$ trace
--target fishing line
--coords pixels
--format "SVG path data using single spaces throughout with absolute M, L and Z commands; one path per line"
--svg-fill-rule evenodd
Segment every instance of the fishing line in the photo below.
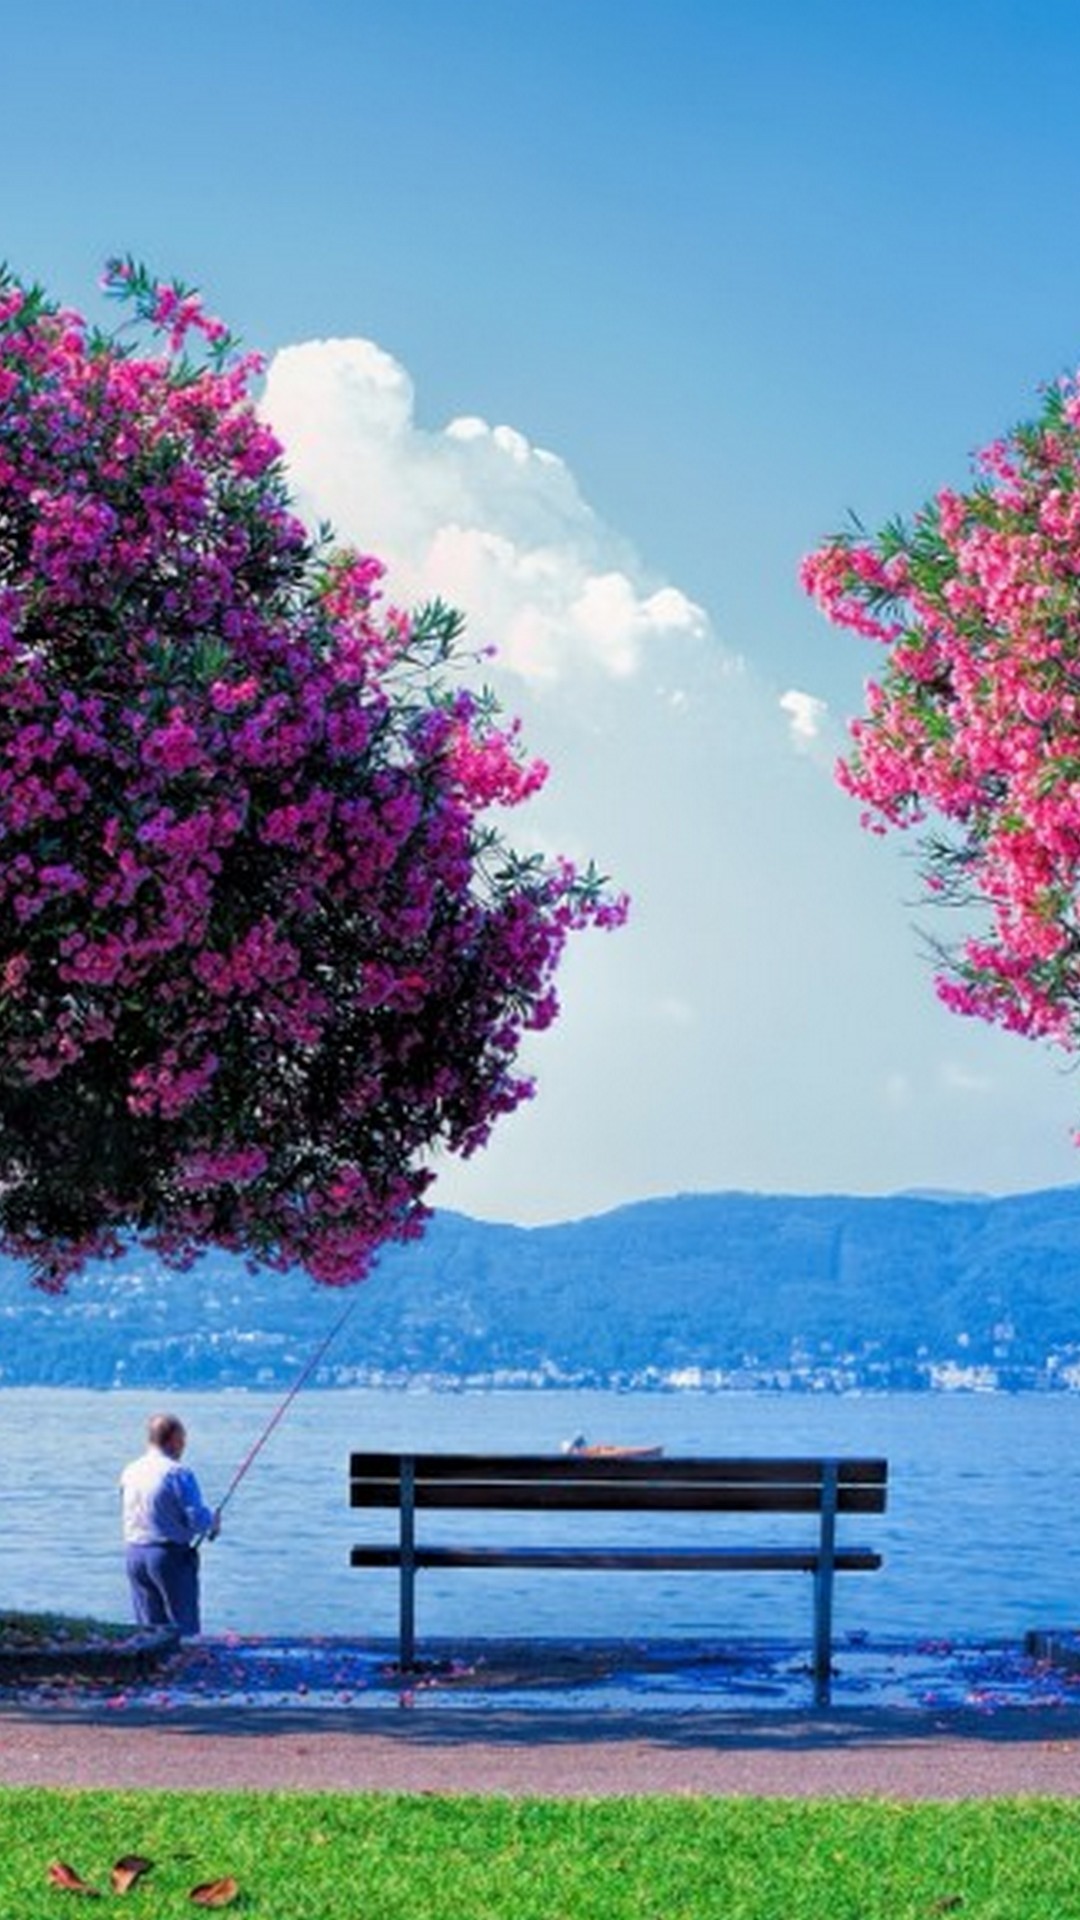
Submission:
M 235 1472 L 216 1510 L 220 1514 L 233 1495 L 271 1435 L 284 1416 L 292 1402 L 314 1372 L 323 1356 L 341 1331 L 358 1303 L 359 1294 L 353 1298 L 310 1357 Z

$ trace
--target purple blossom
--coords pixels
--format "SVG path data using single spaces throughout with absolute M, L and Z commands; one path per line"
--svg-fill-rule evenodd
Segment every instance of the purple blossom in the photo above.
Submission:
M 288 498 L 278 444 L 257 417 L 250 391 L 261 362 L 242 355 L 189 289 L 157 283 L 131 262 L 111 262 L 105 282 L 152 334 L 143 351 L 92 336 L 82 320 L 0 273 L 0 1249 L 28 1258 L 46 1286 L 137 1233 L 180 1267 L 209 1243 L 337 1285 L 361 1278 L 380 1243 L 421 1231 L 433 1149 L 470 1154 L 533 1088 L 513 1067 L 523 1033 L 556 1017 L 554 974 L 570 931 L 621 922 L 626 904 L 565 861 L 518 860 L 492 831 L 484 810 L 527 800 L 547 771 L 524 753 L 517 728 L 459 686 L 464 653 L 459 618 L 438 604 L 410 615 L 383 602 L 380 561 L 309 538 Z

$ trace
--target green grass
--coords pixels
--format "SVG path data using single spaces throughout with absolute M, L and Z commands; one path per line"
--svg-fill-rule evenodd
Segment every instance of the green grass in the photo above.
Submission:
M 962 1920 L 1069 1920 L 1080 1915 L 1080 1803 L 1031 1800 L 966 1802 L 947 1805 L 664 1798 L 564 1801 L 417 1795 L 212 1794 L 11 1789 L 0 1792 L 0 1915 L 5 1920 L 36 1920 L 88 1905 L 79 1896 L 47 1885 L 47 1865 L 62 1859 L 105 1892 L 90 1912 L 118 1911 L 132 1920 L 162 1920 L 199 1911 L 187 1898 L 194 1884 L 229 1875 L 241 1886 L 233 1913 L 275 1920 L 610 1920 L 887 1920 L 918 1920 L 953 1912 Z M 121 1855 L 150 1856 L 155 1869 L 125 1896 L 109 1893 L 109 1868 Z
M 131 1627 L 84 1617 L 54 1613 L 1 1610 L 0 1615 L 0 1650 L 31 1651 L 41 1648 L 56 1646 L 67 1647 L 125 1639 L 131 1636 Z

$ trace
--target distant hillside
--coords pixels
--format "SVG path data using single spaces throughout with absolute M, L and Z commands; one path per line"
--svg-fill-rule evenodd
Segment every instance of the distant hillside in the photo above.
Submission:
M 318 1375 L 321 1386 L 415 1380 L 546 1385 L 772 1385 L 807 1388 L 1080 1387 L 1080 1188 L 996 1199 L 941 1194 L 867 1198 L 720 1193 L 643 1202 L 575 1223 L 521 1230 L 439 1213 L 421 1244 L 387 1251 Z M 213 1254 L 187 1274 L 172 1274 L 141 1253 L 84 1275 L 61 1300 L 35 1293 L 20 1268 L 0 1263 L 0 1383 L 175 1388 L 288 1385 L 342 1308 L 344 1296 L 315 1288 L 298 1274 L 249 1274 L 241 1263 Z

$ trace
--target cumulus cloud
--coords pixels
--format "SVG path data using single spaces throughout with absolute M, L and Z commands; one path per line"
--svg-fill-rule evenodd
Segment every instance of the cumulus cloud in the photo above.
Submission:
M 828 708 L 823 700 L 807 692 L 792 688 L 780 695 L 779 704 L 788 717 L 791 737 L 797 747 L 805 751 L 820 739 L 828 714 Z
M 566 463 L 516 430 L 464 413 L 435 430 L 419 424 L 413 385 L 401 364 L 369 341 L 314 342 L 281 351 L 270 366 L 262 410 L 283 442 L 300 510 L 388 563 L 387 593 L 406 607 L 436 595 L 466 612 L 472 641 L 498 649 L 490 675 L 507 709 L 521 716 L 530 748 L 552 764 L 551 780 L 508 829 L 521 852 L 556 849 L 581 863 L 592 857 L 632 898 L 631 922 L 616 940 L 573 941 L 560 977 L 563 1017 L 524 1048 L 522 1066 L 537 1075 L 540 1095 L 505 1123 L 483 1154 L 439 1166 L 438 1204 L 502 1219 L 563 1219 L 644 1194 L 710 1186 L 843 1185 L 884 1130 L 923 1137 L 914 1080 L 894 1076 L 897 1042 L 878 1005 L 884 965 L 859 957 L 855 934 L 886 944 L 886 908 L 853 917 L 852 898 L 889 900 L 889 881 L 880 862 L 864 877 L 859 836 L 838 821 L 831 782 L 819 777 L 831 727 L 822 701 L 760 681 L 750 633 L 743 652 L 719 643 L 701 610 L 675 583 L 651 576 L 632 546 L 591 508 Z M 865 1066 L 853 1035 L 872 1035 L 873 1057 Z M 799 751 L 788 748 L 784 716 L 795 729 Z
M 465 610 L 474 643 L 498 648 L 491 677 L 508 710 L 521 714 L 529 747 L 552 763 L 551 781 L 509 827 L 514 846 L 595 858 L 633 898 L 630 925 L 614 940 L 572 941 L 560 979 L 564 1014 L 549 1032 L 529 1037 L 521 1064 L 538 1077 L 540 1097 L 507 1119 L 483 1154 L 439 1168 L 438 1204 L 505 1220 L 565 1219 L 652 1193 L 724 1188 L 857 1192 L 889 1187 L 1005 1188 L 1046 1178 L 1049 1101 L 1058 1100 L 1059 1179 L 1072 1180 L 1075 1084 L 1046 1082 L 1045 1061 L 1002 1035 L 968 1026 L 965 1043 L 942 1044 L 943 1012 L 918 968 L 911 936 L 905 849 L 888 852 L 858 832 L 824 773 L 842 733 L 822 699 L 760 680 L 752 629 L 721 646 L 701 610 L 674 584 L 651 576 L 635 549 L 591 509 L 566 463 L 509 425 L 492 425 L 469 411 L 433 430 L 419 424 L 413 385 L 401 363 L 368 340 L 312 341 L 280 352 L 269 368 L 263 411 L 283 441 L 301 511 L 389 563 L 388 594 L 404 606 L 436 595 Z M 983 1062 L 995 1097 L 979 1097 Z
M 279 351 L 268 368 L 262 411 L 286 447 L 290 478 L 303 509 L 332 521 L 339 535 L 387 562 L 391 595 L 407 605 L 438 596 L 465 610 L 475 639 L 495 642 L 501 667 L 538 686 L 590 669 L 612 679 L 626 680 L 639 672 L 651 648 L 671 638 L 703 638 L 709 629 L 705 613 L 676 586 L 649 579 L 631 547 L 590 509 L 565 462 L 511 427 L 464 415 L 433 431 L 416 424 L 414 387 L 401 363 L 369 340 L 313 341 Z

